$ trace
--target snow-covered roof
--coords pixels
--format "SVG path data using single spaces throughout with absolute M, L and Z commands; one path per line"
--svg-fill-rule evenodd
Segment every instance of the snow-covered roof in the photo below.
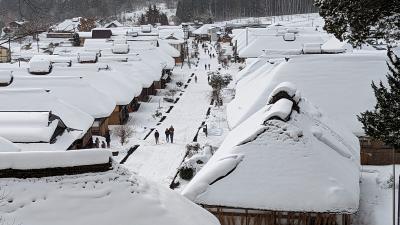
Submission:
M 171 46 L 172 45 L 168 44 L 169 43 L 162 40 L 159 40 L 159 45 L 162 50 L 166 53 L 172 57 L 178 57 L 180 56 L 180 52 L 175 48 Z
M 109 63 L 107 64 L 75 64 L 71 67 L 55 67 L 52 72 L 52 73 L 47 76 L 66 76 L 70 75 L 82 77 L 85 81 L 98 90 L 107 95 L 111 97 L 115 100 L 117 105 L 126 105 L 130 103 L 133 99 L 135 97 L 139 95 L 141 90 L 135 90 L 142 87 L 132 84 L 126 77 L 128 75 L 112 68 L 118 68 L 117 63 Z
M 86 80 L 81 77 L 48 76 L 32 76 L 34 75 L 27 76 L 23 73 L 19 74 L 18 71 L 14 71 L 15 76 L 13 82 L 8 86 L 3 89 L 28 88 L 40 88 L 49 90 L 58 98 L 74 106 L 87 113 L 95 118 L 101 118 L 110 116 L 116 106 L 116 102 L 113 98 L 90 85 Z
M 179 26 L 160 26 L 158 27 L 157 27 L 160 39 L 163 39 L 171 35 L 180 39 L 182 39 L 184 38 L 184 34 L 183 29 Z
M 109 163 L 110 159 L 112 156 L 111 151 L 99 149 L 92 149 L 88 150 L 84 149 L 85 150 L 73 151 L 64 151 L 42 152 L 22 152 L 0 153 L 0 170 L 8 169 L 21 170 L 43 169 L 52 168 L 57 168 L 93 165 L 104 164 Z
M 38 130 L 34 130 L 35 127 L 45 127 L 43 117 L 46 113 L 50 113 L 60 118 L 65 125 L 71 129 L 64 132 L 61 136 L 57 137 L 57 141 L 53 144 L 47 143 L 28 143 L 30 144 L 18 143 L 17 146 L 23 151 L 44 151 L 67 150 L 74 141 L 82 137 L 89 129 L 92 125 L 94 120 L 91 116 L 75 107 L 57 98 L 51 91 L 47 91 L 43 89 L 34 89 L 0 88 L 0 110 L 4 123 L 2 127 L 12 127 L 14 131 L 7 129 L 4 130 L 5 134 L 12 134 L 9 132 L 14 132 L 19 137 L 23 137 L 32 139 L 37 138 Z M 4 115 L 7 111 L 9 115 Z M 31 126 L 33 122 L 36 126 Z
M 285 41 L 283 37 L 274 35 L 267 36 L 259 36 L 255 38 L 252 42 L 249 42 L 248 46 L 239 51 L 239 56 L 243 58 L 258 57 L 263 54 L 272 55 L 296 55 L 301 54 L 303 49 L 303 45 L 308 43 L 319 44 L 323 45 L 324 41 L 320 36 L 312 35 L 308 36 L 300 35 L 295 37 L 297 38 L 293 41 Z
M 17 223 L 33 225 L 54 225 L 56 220 L 58 225 L 85 225 L 89 224 L 104 225 L 114 224 L 123 225 L 151 225 L 155 224 L 174 225 L 219 225 L 218 220 L 205 210 L 189 201 L 177 193 L 153 183 L 149 182 L 138 176 L 115 164 L 113 170 L 105 172 L 31 179 L 0 179 L 0 186 L 4 188 L 8 201 L 0 209 L 0 213 L 5 221 L 13 221 Z
M 19 152 L 22 150 L 19 147 L 10 141 L 2 137 L 0 137 L 0 152 Z
M 10 141 L 18 143 L 38 143 L 36 142 L 50 143 L 57 128 L 61 120 L 59 119 L 50 120 L 51 112 L 0 112 L 0 136 L 4 137 Z
M 355 116 L 366 110 L 372 109 L 376 101 L 370 85 L 372 80 L 376 81 L 385 80 L 385 76 L 387 69 L 385 61 L 386 57 L 385 52 L 373 51 L 371 52 L 365 52 L 335 55 L 330 54 L 326 55 L 305 55 L 291 58 L 288 62 L 284 62 L 269 69 L 264 70 L 260 69 L 244 78 L 237 83 L 236 95 L 234 100 L 227 107 L 227 117 L 230 127 L 235 127 L 261 108 L 265 104 L 265 100 L 276 85 L 282 82 L 288 81 L 293 83 L 303 90 L 308 99 L 319 106 L 331 116 L 335 120 L 345 125 L 349 129 L 357 135 L 363 135 L 362 125 Z
M 342 42 L 335 37 L 333 36 L 326 42 L 321 46 L 322 51 L 325 53 L 342 53 L 346 51 L 346 49 L 352 49 L 351 45 L 350 45 L 345 41 L 346 42 Z
M 72 32 L 73 31 L 77 31 L 80 24 L 80 18 L 76 18 L 72 19 L 67 19 L 57 25 L 51 28 L 55 31 L 68 31 Z
M 282 83 L 273 91 L 271 96 L 264 99 L 264 106 L 230 132 L 218 150 L 208 162 L 185 188 L 182 194 L 197 203 L 207 205 L 278 211 L 348 213 L 354 213 L 358 210 L 359 200 L 359 178 L 360 174 L 359 143 L 357 138 L 348 130 L 341 127 L 311 104 L 306 98 L 301 97 L 300 91 L 291 83 Z
M 194 33 L 192 34 L 199 35 L 207 35 L 209 30 L 210 29 L 215 26 L 212 24 L 205 24 L 191 33 Z
M 117 27 L 122 27 L 123 26 L 119 21 L 115 20 L 111 22 L 104 25 L 105 28 L 110 28 L 114 26 Z

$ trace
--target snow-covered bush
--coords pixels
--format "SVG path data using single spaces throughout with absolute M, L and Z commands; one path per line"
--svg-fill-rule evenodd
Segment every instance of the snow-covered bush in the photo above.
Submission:
M 201 146 L 197 143 L 191 143 L 186 146 L 188 151 L 187 156 L 187 157 L 184 162 L 179 169 L 179 175 L 182 179 L 187 180 L 189 180 L 206 164 L 213 154 L 213 147 L 209 145 L 205 145 L 202 149 Z
M 181 166 L 179 170 L 179 174 L 180 178 L 184 179 L 185 180 L 191 180 L 193 177 L 195 173 L 194 172 L 194 168 L 189 167 L 185 166 Z

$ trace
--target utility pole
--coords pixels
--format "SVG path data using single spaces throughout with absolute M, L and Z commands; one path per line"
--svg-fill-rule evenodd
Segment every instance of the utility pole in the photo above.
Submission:
M 396 225 L 396 200 L 395 196 L 396 192 L 396 180 L 395 167 L 396 163 L 395 156 L 395 149 L 393 146 L 392 151 L 393 169 L 393 194 L 392 192 L 393 197 L 392 201 L 393 205 L 393 225 Z

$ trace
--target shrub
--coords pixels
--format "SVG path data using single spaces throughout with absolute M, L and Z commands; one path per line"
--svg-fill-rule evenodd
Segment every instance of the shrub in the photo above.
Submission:
M 184 166 L 182 166 L 179 170 L 179 175 L 182 179 L 187 180 L 189 180 L 193 178 L 194 174 L 194 169 L 190 167 Z

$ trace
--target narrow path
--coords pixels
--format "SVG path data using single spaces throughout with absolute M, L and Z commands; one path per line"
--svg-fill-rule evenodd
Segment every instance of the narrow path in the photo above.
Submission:
M 155 127 L 160 133 L 161 144 L 156 145 L 153 135 L 148 136 L 148 138 L 139 143 L 140 147 L 125 161 L 125 166 L 132 171 L 149 179 L 168 187 L 172 181 L 186 153 L 186 145 L 192 142 L 199 129 L 199 125 L 203 122 L 210 103 L 210 94 L 211 89 L 208 83 L 207 74 L 208 70 L 204 70 L 204 64 L 211 64 L 211 70 L 218 68 L 217 58 L 210 59 L 200 48 L 200 59 L 199 68 L 185 68 L 181 70 L 177 68 L 175 73 L 183 73 L 188 76 L 193 73 L 197 74 L 198 80 L 196 84 L 192 78 L 186 84 L 185 92 L 174 106 L 165 119 L 161 124 Z M 166 143 L 164 133 L 165 129 L 172 125 L 175 129 L 174 144 Z

